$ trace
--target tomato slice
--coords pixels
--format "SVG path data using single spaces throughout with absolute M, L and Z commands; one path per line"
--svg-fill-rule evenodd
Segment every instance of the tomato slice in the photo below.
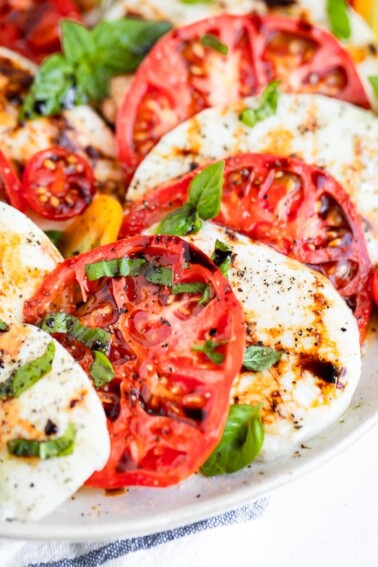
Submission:
M 374 274 L 372 285 L 372 293 L 374 302 L 378 307 L 378 268 L 376 268 Z
M 141 160 L 166 132 L 204 108 L 230 103 L 246 96 L 258 93 L 273 79 L 280 79 L 284 90 L 291 92 L 315 92 L 334 97 L 367 108 L 371 106 L 350 56 L 334 36 L 324 30 L 312 26 L 300 20 L 271 15 L 262 18 L 256 15 L 237 16 L 223 15 L 174 30 L 162 38 L 144 60 L 128 90 L 119 111 L 117 122 L 117 139 L 119 155 L 129 180 Z M 201 39 L 206 35 L 212 35 L 229 48 L 227 56 L 202 44 Z
M 82 157 L 61 147 L 52 147 L 37 153 L 27 162 L 23 177 L 23 187 L 24 197 L 29 206 L 37 213 L 43 217 L 55 220 L 62 220 L 71 218 L 84 211 L 91 202 L 96 190 L 96 184 L 94 174 L 90 164 Z
M 22 0 L 6 0 L 1 2 L 0 9 L 0 44 L 18 52 L 36 62 L 40 62 L 47 55 L 60 50 L 60 39 L 59 24 L 62 19 L 69 19 L 81 22 L 81 17 L 75 3 L 70 0 Z
M 244 319 L 243 312 L 226 279 L 206 256 L 193 246 L 176 237 L 160 236 L 139 236 L 102 247 L 65 261 L 49 274 L 36 294 L 25 306 L 25 320 L 35 324 L 48 314 L 62 310 L 77 316 L 83 325 L 105 329 L 112 336 L 108 356 L 115 370 L 115 379 L 98 390 L 106 412 L 111 440 L 111 456 L 105 468 L 91 477 L 89 485 L 110 489 L 130 485 L 165 486 L 178 482 L 197 470 L 217 444 L 222 433 L 228 411 L 231 384 L 242 364 L 244 347 Z M 174 284 L 197 282 L 209 287 L 210 297 L 204 301 L 202 293 L 173 293 L 174 287 L 152 283 L 146 271 L 133 277 L 103 277 L 95 281 L 88 281 L 84 271 L 87 264 L 126 257 L 143 260 L 156 271 L 162 268 L 172 272 Z M 86 347 L 62 334 L 55 335 L 88 372 L 92 356 Z M 215 363 L 203 353 L 192 349 L 208 340 L 214 341 L 222 360 Z
M 226 162 L 221 211 L 215 222 L 240 232 L 304 263 L 321 272 L 330 279 L 352 309 L 357 319 L 362 337 L 366 330 L 372 306 L 370 289 L 371 265 L 359 217 L 349 197 L 336 180 L 323 170 L 306 164 L 299 160 L 260 154 L 242 154 L 235 157 L 226 158 Z M 167 212 L 182 205 L 187 199 L 191 179 L 197 174 L 197 169 L 178 180 L 167 184 L 144 195 L 141 201 L 129 204 L 120 233 L 120 238 L 136 234 L 161 219 Z
M 25 210 L 26 206 L 25 202 L 22 196 L 22 189 L 21 184 L 9 161 L 0 150 L 0 199 L 3 198 L 12 206 L 23 212 Z

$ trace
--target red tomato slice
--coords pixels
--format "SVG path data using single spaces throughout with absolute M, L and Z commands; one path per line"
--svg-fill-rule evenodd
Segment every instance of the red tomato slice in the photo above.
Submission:
M 378 306 L 378 268 L 376 268 L 374 274 L 372 285 L 372 289 L 373 299 L 376 305 Z
M 307 165 L 299 160 L 259 154 L 244 154 L 226 159 L 221 213 L 214 221 L 271 246 L 280 252 L 307 264 L 327 276 L 338 290 L 352 309 L 357 319 L 362 337 L 366 330 L 372 306 L 370 287 L 371 265 L 359 217 L 349 197 L 335 179 L 319 168 Z M 178 180 L 167 184 L 144 195 L 140 202 L 130 203 L 119 237 L 136 234 L 161 219 L 167 212 L 182 205 L 187 199 L 191 179 L 197 174 L 197 169 Z
M 89 485 L 110 489 L 130 485 L 165 486 L 177 483 L 198 469 L 219 442 L 228 412 L 231 384 L 242 364 L 244 348 L 244 319 L 243 312 L 226 279 L 202 252 L 177 237 L 159 236 L 140 236 L 102 247 L 64 262 L 48 275 L 36 295 L 25 305 L 25 321 L 36 324 L 49 313 L 63 310 L 77 316 L 84 325 L 106 329 L 111 335 L 110 359 L 115 371 L 115 379 L 98 391 L 107 415 L 111 442 L 111 456 L 105 468 L 91 477 Z M 203 303 L 201 293 L 173 293 L 173 287 L 151 283 L 144 274 L 133 277 L 106 277 L 90 282 L 85 275 L 85 265 L 123 257 L 144 259 L 151 265 L 172 270 L 174 284 L 200 282 L 210 287 L 210 299 Z M 89 349 L 61 334 L 56 336 L 87 371 L 93 358 Z M 205 354 L 193 350 L 193 345 L 200 345 L 209 340 L 215 341 L 223 360 L 220 364 L 213 363 Z
M 21 184 L 17 176 L 8 160 L 0 150 L 0 199 L 2 197 L 12 206 L 23 212 L 26 207 L 25 202 L 22 196 L 22 189 Z
M 38 214 L 48 219 L 59 220 L 69 219 L 84 211 L 91 201 L 96 191 L 96 184 L 94 174 L 90 164 L 82 157 L 61 147 L 53 147 L 37 153 L 27 162 L 23 177 L 23 195 L 29 206 Z
M 334 36 L 325 31 L 298 20 L 277 16 L 260 17 L 256 15 L 238 16 L 222 15 L 172 31 L 162 38 L 145 59 L 138 71 L 122 103 L 117 120 L 117 139 L 119 155 L 129 180 L 140 161 L 164 134 L 183 121 L 206 107 L 230 103 L 246 96 L 258 93 L 273 79 L 280 79 L 284 90 L 292 92 L 314 92 L 335 97 L 366 108 L 370 107 L 368 99 L 350 56 Z M 224 55 L 213 48 L 204 46 L 200 40 L 206 35 L 212 35 L 228 47 L 228 54 Z
M 0 44 L 18 52 L 36 62 L 40 62 L 43 58 L 52 53 L 60 50 L 60 37 L 59 24 L 62 19 L 81 21 L 81 17 L 75 3 L 70 0 L 22 0 L 6 0 L 1 2 L 0 9 Z

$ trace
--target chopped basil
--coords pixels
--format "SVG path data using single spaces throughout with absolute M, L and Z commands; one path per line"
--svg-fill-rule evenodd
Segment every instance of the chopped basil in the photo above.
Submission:
M 209 285 L 208 284 L 204 290 L 201 300 L 199 302 L 200 305 L 205 305 L 209 302 L 211 294 L 211 286 Z
M 280 92 L 279 87 L 279 81 L 273 81 L 267 85 L 259 100 L 259 104 L 257 108 L 247 108 L 242 111 L 239 116 L 239 120 L 249 127 L 254 127 L 258 122 L 262 121 L 272 115 L 276 114 Z
M 118 259 L 100 261 L 96 263 L 86 265 L 85 268 L 86 277 L 91 281 L 97 280 L 104 276 L 109 277 L 130 276 L 135 276 L 141 273 L 142 270 L 146 263 L 146 260 L 137 258 L 133 259 L 127 257 Z
M 225 356 L 221 353 L 217 352 L 217 348 L 222 344 L 211 340 L 208 340 L 203 343 L 204 344 L 192 346 L 192 350 L 196 351 L 201 352 L 205 355 L 215 364 L 219 365 L 223 363 Z
M 228 53 L 228 46 L 220 42 L 218 38 L 212 35 L 208 34 L 205 34 L 201 39 L 201 44 L 207 47 L 209 47 L 217 51 L 223 55 L 227 55 Z
M 231 264 L 232 248 L 227 244 L 217 239 L 215 245 L 214 251 L 211 257 L 214 263 L 227 278 L 229 267 L 230 269 Z
M 9 325 L 3 321 L 1 319 L 0 322 L 0 332 L 5 332 L 9 331 Z
M 376 76 L 369 76 L 368 79 L 373 89 L 374 95 L 378 103 L 378 75 L 374 75 Z
M 221 161 L 212 164 L 206 167 L 192 179 L 189 189 L 189 197 L 187 203 L 181 208 L 171 212 L 162 220 L 156 230 L 156 234 L 167 234 L 181 236 L 192 233 L 198 232 L 202 226 L 201 220 L 208 220 L 217 216 L 220 210 L 221 204 L 223 181 L 223 176 L 225 161 Z
M 76 431 L 73 424 L 69 424 L 62 436 L 53 440 L 41 441 L 22 439 L 15 439 L 7 442 L 7 448 L 10 454 L 17 457 L 36 457 L 44 460 L 55 457 L 60 457 L 68 455 L 73 452 L 75 443 Z
M 186 283 L 176 284 L 172 286 L 172 294 L 182 294 L 180 293 L 196 294 L 201 293 L 202 295 L 209 286 L 206 284 L 202 282 L 192 282 L 190 283 Z
M 46 235 L 57 248 L 62 238 L 64 233 L 62 231 L 52 230 L 47 230 L 49 231 L 45 231 L 45 233 Z
M 346 40 L 350 38 L 352 33 L 347 2 L 346 0 L 327 0 L 326 9 L 329 23 L 331 31 L 337 38 Z
M 249 370 L 258 372 L 268 370 L 277 363 L 281 359 L 282 355 L 281 353 L 272 349 L 267 347 L 255 346 L 250 346 L 246 348 L 243 363 L 244 367 Z
M 99 351 L 94 351 L 94 361 L 91 366 L 90 370 L 90 374 L 93 379 L 96 388 L 100 388 L 111 382 L 114 377 L 114 369 L 110 361 L 106 355 Z
M 12 375 L 8 380 L 0 383 L 0 399 L 17 398 L 24 392 L 31 387 L 43 377 L 51 371 L 52 365 L 55 355 L 55 345 L 52 340 L 47 346 L 43 355 L 31 361 L 20 366 Z
M 144 275 L 147 281 L 154 284 L 164 286 L 172 287 L 173 283 L 173 273 L 172 269 L 161 266 L 157 266 L 149 262 Z
M 236 472 L 249 465 L 257 456 L 261 450 L 264 440 L 264 427 L 260 417 L 261 405 L 256 406 L 242 405 L 232 405 L 230 408 L 227 423 L 220 442 L 213 452 L 201 468 L 201 472 L 207 477 Z
M 62 333 L 66 334 L 82 343 L 92 350 L 98 350 L 105 353 L 109 350 L 111 338 L 111 335 L 103 329 L 85 326 L 80 323 L 79 319 L 70 314 L 63 312 L 59 312 L 46 315 L 41 324 L 42 330 L 50 334 L 58 333 Z
M 62 20 L 61 29 L 63 54 L 55 54 L 45 59 L 39 68 L 30 90 L 24 101 L 20 119 L 28 119 L 42 115 L 46 116 L 58 113 L 62 110 L 90 102 L 98 103 L 107 95 L 110 78 L 120 74 L 135 71 L 145 56 L 157 40 L 171 28 L 171 23 L 149 21 L 133 18 L 124 18 L 117 21 L 103 21 L 90 30 L 78 23 L 67 20 Z

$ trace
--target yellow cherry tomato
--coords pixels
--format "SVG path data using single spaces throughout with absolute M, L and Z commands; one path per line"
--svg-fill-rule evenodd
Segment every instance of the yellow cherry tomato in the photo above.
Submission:
M 65 258 L 70 257 L 85 252 L 102 245 L 108 244 L 116 240 L 121 226 L 123 215 L 123 210 L 119 202 L 113 196 L 102 194 L 95 197 L 85 212 L 76 218 L 65 231 L 59 242 L 59 248 Z

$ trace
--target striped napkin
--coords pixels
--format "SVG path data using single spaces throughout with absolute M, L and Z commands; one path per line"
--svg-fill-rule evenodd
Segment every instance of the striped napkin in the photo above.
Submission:
M 166 567 L 177 566 L 177 554 L 179 545 L 181 556 L 186 553 L 186 541 L 192 550 L 197 544 L 205 531 L 259 519 L 263 515 L 268 503 L 268 498 L 263 498 L 232 511 L 179 528 L 153 534 L 148 536 L 105 542 L 74 544 L 62 542 L 35 542 L 31 543 L 23 541 L 0 540 L 0 567 L 95 567 L 100 566 L 115 567 L 127 564 L 128 567 L 141 566 L 140 559 L 135 552 L 151 550 L 151 561 L 147 560 L 144 564 L 154 567 L 159 563 Z M 156 547 L 163 545 L 173 547 L 164 555 L 172 561 L 166 560 L 161 564 L 156 555 Z M 205 543 L 201 539 L 201 547 Z M 159 550 L 159 559 L 161 555 Z

